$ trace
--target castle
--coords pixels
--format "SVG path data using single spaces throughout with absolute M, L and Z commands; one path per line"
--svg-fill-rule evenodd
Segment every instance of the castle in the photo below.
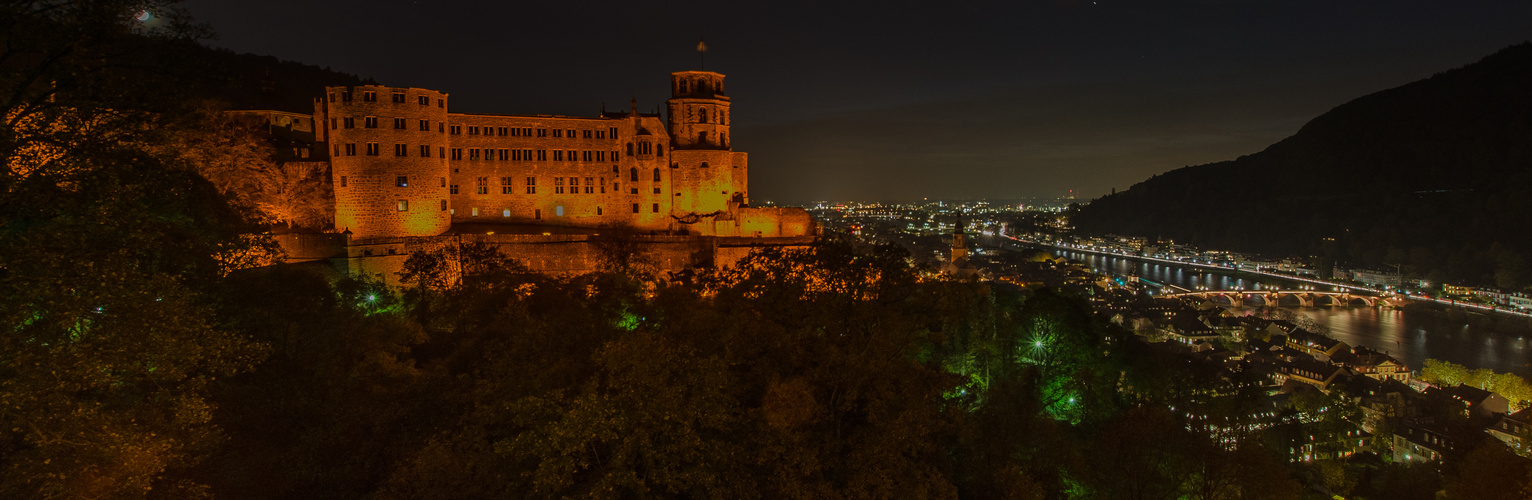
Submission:
M 751 207 L 748 189 L 748 154 L 731 149 L 730 106 L 722 73 L 703 71 L 672 72 L 666 117 L 638 112 L 636 100 L 630 110 L 587 117 L 552 115 L 498 115 L 449 112 L 449 94 L 429 89 L 378 86 L 330 87 L 315 101 L 313 116 L 270 114 L 271 122 L 313 131 L 312 161 L 327 161 L 334 192 L 334 233 L 279 235 L 279 241 L 296 260 L 343 259 L 347 271 L 390 279 L 409 252 L 470 240 L 492 243 L 537 270 L 556 274 L 592 271 L 598 258 L 590 243 L 604 232 L 636 240 L 642 252 L 664 270 L 728 264 L 759 246 L 795 246 L 811 243 L 819 231 L 813 218 L 801 208 Z

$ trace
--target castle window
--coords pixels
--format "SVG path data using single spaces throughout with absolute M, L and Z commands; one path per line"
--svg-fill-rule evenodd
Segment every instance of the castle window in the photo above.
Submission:
M 709 167 L 708 163 L 704 162 L 699 165 L 699 168 L 707 168 Z
M 440 182 L 440 186 L 443 187 L 447 187 L 447 178 L 445 177 L 441 177 L 439 178 Z
M 347 187 L 347 176 L 340 176 L 340 186 L 343 187 Z
M 566 129 L 566 137 L 572 139 L 576 138 L 575 130 L 573 129 Z
M 657 187 L 654 187 L 653 190 L 653 194 L 661 194 L 661 188 Z
M 474 206 L 471 210 L 471 216 L 475 217 L 479 216 L 479 208 Z
M 594 131 L 586 129 L 588 130 L 582 130 L 582 138 L 588 139 L 592 138 L 592 132 Z
M 555 209 L 555 215 L 560 217 L 564 216 L 564 207 L 562 206 L 556 206 Z
M 476 181 L 477 183 L 477 194 L 488 194 L 488 187 L 487 177 L 478 177 Z
M 570 150 L 566 152 L 566 156 L 568 161 L 578 161 L 577 151 Z
M 618 129 L 614 127 L 608 129 L 608 137 L 614 140 L 618 139 Z
M 395 156 L 407 156 L 407 145 L 403 144 L 396 144 L 394 150 Z
M 552 137 L 556 138 L 560 138 L 562 133 L 562 129 L 552 129 Z
M 619 160 L 619 153 L 617 150 L 614 150 L 610 151 L 610 157 L 611 161 L 615 162 Z
M 534 209 L 534 218 L 538 220 L 541 220 L 541 210 L 539 209 Z
M 503 209 L 502 212 L 502 217 L 510 217 L 510 210 L 508 209 Z
M 630 194 L 635 195 L 639 194 L 639 189 L 635 187 L 631 187 L 633 188 L 630 188 Z
M 344 128 L 350 129 L 354 128 L 354 117 L 344 117 L 343 120 Z
M 547 136 L 547 129 L 538 128 L 537 131 L 536 137 L 542 138 Z
M 376 102 L 377 96 L 375 91 L 363 91 L 363 102 Z
M 658 203 L 654 203 L 653 205 L 652 203 L 652 212 L 654 213 L 658 213 L 659 209 L 659 205 Z
M 443 98 L 438 98 L 437 101 L 437 105 L 440 109 L 445 107 L 445 102 Z
M 461 133 L 461 126 L 459 125 L 452 125 L 450 128 L 451 132 L 450 133 L 454 135 L 457 135 Z
M 569 177 L 569 186 L 579 186 L 580 182 L 579 177 Z M 570 191 L 577 193 L 579 189 L 575 189 Z
M 677 163 L 672 163 L 670 168 L 674 169 L 679 168 L 679 164 Z
M 448 210 L 448 204 L 447 200 L 443 199 L 444 200 L 440 200 L 440 210 L 444 211 Z
M 405 94 L 401 93 L 393 93 L 392 98 L 394 103 L 402 103 L 406 102 Z
M 664 149 L 662 145 L 657 145 L 656 148 L 656 155 L 659 156 L 663 157 L 664 155 Z
M 586 150 L 587 151 L 583 151 L 583 161 L 589 162 L 592 161 L 592 151 Z
M 345 156 L 356 156 L 356 143 L 349 143 L 345 145 Z
M 430 129 L 429 124 L 430 126 L 430 120 L 419 120 L 418 123 L 420 131 L 429 131 Z
M 678 93 L 683 94 L 687 94 L 688 90 L 687 80 L 679 80 L 679 86 Z M 635 213 L 637 212 L 635 208 Z
M 600 180 L 600 193 L 606 193 L 605 178 L 606 177 L 601 177 Z
M 499 136 L 504 136 L 508 135 L 508 131 L 506 127 L 497 127 L 497 132 Z
M 585 194 L 592 194 L 593 192 L 592 177 L 585 177 Z
M 530 137 L 532 129 L 530 128 L 521 128 L 522 132 L 521 136 L 526 137 Z
M 537 161 L 547 161 L 547 150 L 537 150 Z
M 396 187 L 408 187 L 408 176 L 396 176 Z
M 454 195 L 459 194 L 459 185 L 454 184 L 449 186 L 449 193 Z
M 698 143 L 702 144 L 706 144 L 708 142 L 707 135 L 707 131 L 699 131 L 698 134 Z
M 636 214 L 640 212 L 639 204 L 637 203 L 632 203 L 632 213 Z
M 348 91 L 347 92 L 343 92 L 341 95 L 343 103 L 344 102 L 348 102 L 352 101 L 352 93 Z
M 438 132 L 440 133 L 444 133 L 445 131 L 445 122 L 439 122 L 438 125 Z
M 498 149 L 498 159 L 503 161 L 506 160 L 510 157 L 510 150 L 504 149 Z
M 332 102 L 330 103 L 336 102 L 336 94 L 332 92 L 328 94 L 328 102 Z
M 332 118 L 328 121 L 330 121 L 330 129 L 334 130 L 338 128 L 338 121 L 336 118 Z
M 595 161 L 602 162 L 600 161 L 605 161 L 605 152 L 603 151 L 596 151 L 595 154 Z
M 706 108 L 701 108 L 698 110 L 699 122 L 702 123 L 708 123 L 708 114 Z
M 635 182 L 639 182 L 639 177 L 638 172 L 636 168 L 630 168 L 630 181 Z
M 661 182 L 661 172 L 659 168 L 653 168 L 653 182 Z
M 599 215 L 603 215 L 602 208 L 598 206 L 597 208 L 596 206 L 596 215 L 601 216 Z
M 604 139 L 605 137 L 605 131 L 600 130 L 596 130 L 598 131 L 595 131 L 595 138 L 600 139 Z
M 563 161 L 563 150 L 553 150 L 553 157 L 554 161 Z
M 446 157 L 446 148 L 443 146 L 439 147 L 438 148 L 438 157 Z
M 629 142 L 631 143 L 627 143 L 626 148 L 627 152 L 627 156 L 634 156 L 634 147 L 633 143 Z
M 408 200 L 398 200 L 397 205 L 397 210 L 402 212 L 408 210 Z
M 477 126 L 469 126 L 468 129 L 468 135 L 478 135 L 479 133 L 479 127 Z
M 369 116 L 364 118 L 364 128 L 378 128 L 378 117 Z
M 420 148 L 420 156 L 426 158 L 430 157 L 430 145 L 422 145 L 418 148 Z
M 512 188 L 511 177 L 501 177 L 502 190 L 502 194 L 512 194 Z
M 427 96 L 418 96 L 417 99 L 418 105 L 427 106 L 430 104 L 430 98 Z
M 479 159 L 479 150 L 475 148 L 469 148 L 468 151 L 469 156 L 469 160 L 475 160 Z
M 367 144 L 366 154 L 369 156 L 379 156 L 379 143 L 371 142 Z

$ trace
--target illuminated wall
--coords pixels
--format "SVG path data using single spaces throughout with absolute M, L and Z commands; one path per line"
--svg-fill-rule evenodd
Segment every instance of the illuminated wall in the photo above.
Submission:
M 337 231 L 352 231 L 354 239 L 396 236 L 426 236 L 439 234 L 447 230 L 451 223 L 448 196 L 449 161 L 441 156 L 448 143 L 445 127 L 447 120 L 447 94 L 425 89 L 376 86 L 327 87 L 325 96 L 316 102 L 316 117 L 330 154 L 336 208 L 335 227 Z

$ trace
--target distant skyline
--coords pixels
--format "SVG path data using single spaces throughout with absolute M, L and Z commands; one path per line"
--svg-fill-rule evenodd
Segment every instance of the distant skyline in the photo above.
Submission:
M 1349 100 L 1470 63 L 1501 48 L 1532 39 L 1532 1 L 1442 1 L 1082 0 L 834 3 L 827 2 L 665 3 L 265 0 L 188 0 L 186 7 L 220 35 L 209 45 L 301 62 L 373 78 L 384 85 L 434 88 L 451 94 L 456 112 L 596 114 L 602 109 L 625 109 L 635 97 L 641 110 L 652 111 L 666 99 L 669 72 L 699 68 L 697 38 L 707 39 L 706 69 L 726 73 L 733 106 L 735 150 L 750 152 L 752 200 L 803 204 L 814 200 L 1058 197 L 1073 189 L 1086 200 L 1173 169 L 1252 154 L 1293 133 L 1310 118 Z

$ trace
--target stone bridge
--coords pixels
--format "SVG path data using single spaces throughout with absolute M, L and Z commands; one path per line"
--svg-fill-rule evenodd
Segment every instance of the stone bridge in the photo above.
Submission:
M 1161 296 L 1168 297 L 1192 297 L 1217 302 L 1220 298 L 1235 307 L 1244 306 L 1247 301 L 1253 301 L 1265 306 L 1278 306 L 1285 297 L 1296 299 L 1296 305 L 1303 307 L 1314 307 L 1320 305 L 1335 307 L 1349 307 L 1358 302 L 1368 307 L 1372 307 L 1382 304 L 1393 304 L 1392 300 L 1378 296 L 1354 294 L 1350 292 L 1329 292 L 1300 290 L 1286 291 L 1272 291 L 1206 290 L 1166 294 Z

